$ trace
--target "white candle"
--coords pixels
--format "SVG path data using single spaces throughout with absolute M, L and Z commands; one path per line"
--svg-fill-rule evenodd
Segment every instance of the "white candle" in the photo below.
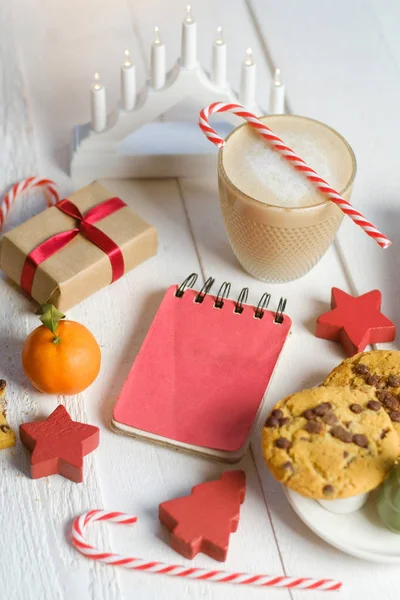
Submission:
M 131 61 L 130 54 L 129 50 L 125 50 L 125 59 L 123 64 L 121 67 L 121 96 L 122 108 L 125 110 L 131 110 L 134 108 L 136 100 L 136 70 L 135 66 Z
M 250 109 L 253 105 L 255 101 L 256 73 L 256 65 L 253 59 L 253 56 L 251 48 L 246 49 L 246 57 L 242 64 L 239 100 L 242 105 Z
M 217 36 L 213 45 L 212 52 L 212 57 L 211 80 L 214 84 L 222 87 L 226 87 L 227 61 L 227 48 L 225 43 L 223 39 L 222 31 L 222 27 L 217 27 Z
M 91 119 L 92 127 L 95 131 L 100 132 L 106 128 L 107 122 L 106 92 L 105 87 L 99 82 L 99 74 L 95 72 L 94 79 L 94 83 L 91 90 Z
M 191 6 L 187 4 L 186 16 L 182 24 L 182 34 L 181 57 L 181 63 L 184 68 L 194 68 L 196 65 L 196 31 L 197 27 L 195 22 L 192 17 L 191 10 Z
M 163 87 L 165 83 L 166 73 L 166 58 L 165 45 L 161 40 L 159 34 L 159 29 L 156 25 L 155 30 L 156 37 L 152 45 L 151 50 L 151 84 L 154 89 L 159 89 Z
M 269 114 L 285 114 L 285 87 L 282 83 L 280 73 L 280 69 L 277 68 L 274 75 L 274 79 L 271 84 L 270 96 L 269 107 Z

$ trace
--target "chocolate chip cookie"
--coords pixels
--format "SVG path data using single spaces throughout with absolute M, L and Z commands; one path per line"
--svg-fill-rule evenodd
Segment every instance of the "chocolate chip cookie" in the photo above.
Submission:
M 400 351 L 377 350 L 357 354 L 350 358 L 345 360 L 331 372 L 324 382 L 324 386 L 347 386 L 351 389 L 359 389 L 373 394 L 376 408 L 382 406 L 389 415 L 400 440 Z
M 289 396 L 278 403 L 266 419 L 262 434 L 263 453 L 267 464 L 276 479 L 304 496 L 316 499 L 333 499 L 349 497 L 372 490 L 380 484 L 391 469 L 398 455 L 399 443 L 392 422 L 382 406 L 376 407 L 373 395 L 364 392 L 343 387 L 319 387 Z

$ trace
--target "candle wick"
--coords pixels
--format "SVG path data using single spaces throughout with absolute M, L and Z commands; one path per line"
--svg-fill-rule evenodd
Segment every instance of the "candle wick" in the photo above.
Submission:
M 188 23 L 192 23 L 191 5 L 189 3 L 186 8 L 186 16 L 185 21 Z
M 246 56 L 245 63 L 247 66 L 251 66 L 254 64 L 253 57 L 253 53 L 251 48 L 248 48 L 246 51 Z
M 130 57 L 130 52 L 127 48 L 124 52 L 125 56 L 124 66 L 126 67 L 130 67 L 132 64 Z
M 215 42 L 217 45 L 221 45 L 224 43 L 223 36 L 223 30 L 221 26 L 220 25 L 217 29 L 217 36 Z
M 156 44 L 161 44 L 161 40 L 160 38 L 159 31 L 160 31 L 158 26 L 156 25 L 154 29 L 156 36 L 154 42 Z
M 282 85 L 281 76 L 281 72 L 279 68 L 276 68 L 274 76 L 274 85 L 278 87 Z
M 94 75 L 94 82 L 93 89 L 98 90 L 102 87 L 99 80 L 100 80 L 100 76 L 98 72 L 97 71 Z

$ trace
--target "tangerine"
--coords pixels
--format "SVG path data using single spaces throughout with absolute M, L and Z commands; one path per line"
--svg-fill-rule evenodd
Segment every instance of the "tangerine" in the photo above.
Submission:
M 45 393 L 64 395 L 73 395 L 81 392 L 91 385 L 99 373 L 101 360 L 101 353 L 99 345 L 90 331 L 80 323 L 73 321 L 66 320 L 58 322 L 53 331 L 43 324 L 30 333 L 25 341 L 22 352 L 22 365 L 27 376 L 35 388 Z

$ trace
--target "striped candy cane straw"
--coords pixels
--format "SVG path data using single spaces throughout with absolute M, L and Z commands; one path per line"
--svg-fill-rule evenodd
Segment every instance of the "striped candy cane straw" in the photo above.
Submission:
M 12 186 L 8 193 L 5 194 L 0 206 L 0 229 L 1 229 L 10 210 L 19 195 L 35 188 L 42 188 L 46 191 L 47 201 L 47 205 L 51 206 L 60 200 L 56 184 L 52 181 L 48 179 L 36 177 L 30 177 Z
M 347 201 L 339 194 L 323 179 L 296 154 L 258 118 L 251 113 L 245 110 L 242 106 L 235 104 L 216 102 L 203 109 L 200 113 L 199 120 L 199 125 L 206 137 L 219 148 L 225 146 L 225 140 L 219 136 L 215 130 L 210 127 L 209 122 L 209 118 L 213 113 L 224 112 L 231 112 L 243 118 L 260 133 L 260 135 L 273 145 L 297 170 L 303 172 L 306 177 L 315 184 L 318 190 L 322 192 L 371 237 L 383 248 L 387 248 L 391 245 L 391 241 L 374 226 L 360 213 L 353 208 L 351 204 Z
M 155 574 L 162 574 L 176 577 L 210 581 L 218 583 L 227 583 L 265 587 L 295 588 L 307 590 L 338 591 L 343 583 L 329 579 L 298 578 L 283 576 L 260 575 L 236 572 L 229 572 L 218 570 L 211 570 L 200 568 L 189 568 L 179 565 L 172 565 L 155 561 L 149 561 L 134 557 L 127 557 L 97 549 L 85 540 L 84 531 L 89 524 L 96 521 L 107 521 L 122 524 L 132 524 L 137 521 L 137 517 L 118 512 L 106 512 L 102 510 L 92 510 L 75 519 L 72 528 L 72 543 L 81 553 L 87 557 L 110 565 L 121 566 L 131 570 L 144 571 Z

